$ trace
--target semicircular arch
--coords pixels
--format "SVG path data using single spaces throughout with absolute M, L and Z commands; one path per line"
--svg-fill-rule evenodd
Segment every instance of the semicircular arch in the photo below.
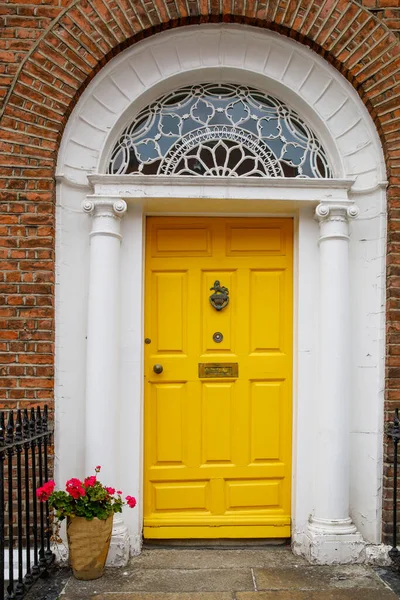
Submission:
M 356 179 L 355 188 L 363 189 L 375 185 L 385 177 L 384 159 L 377 133 L 371 118 L 354 89 L 338 72 L 323 59 L 300 44 L 270 31 L 255 32 L 253 27 L 230 25 L 206 25 L 199 27 L 186 27 L 156 35 L 126 50 L 107 64 L 86 89 L 74 110 L 65 132 L 59 153 L 58 170 L 75 183 L 87 184 L 86 174 L 105 171 L 110 151 L 124 128 L 143 108 L 161 94 L 172 91 L 180 86 L 202 82 L 235 82 L 256 87 L 266 93 L 272 93 L 295 109 L 310 124 L 328 153 L 335 177 Z

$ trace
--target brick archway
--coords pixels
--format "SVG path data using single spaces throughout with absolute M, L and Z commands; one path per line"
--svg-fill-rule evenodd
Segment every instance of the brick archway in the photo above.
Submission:
M 178 0 L 174 3 L 121 1 L 118 7 L 113 0 L 78 0 L 63 8 L 48 4 L 38 7 L 31 41 L 17 40 L 3 56 L 6 63 L 3 88 L 4 106 L 1 121 L 1 172 L 3 257 L 7 263 L 3 293 L 8 294 L 7 303 L 2 310 L 7 323 L 2 345 L 8 363 L 3 367 L 1 395 L 5 406 L 16 401 L 51 399 L 53 386 L 54 224 L 54 174 L 58 146 L 68 117 L 85 87 L 106 62 L 124 48 L 158 31 L 182 25 L 220 21 L 242 23 L 275 30 L 308 45 L 335 66 L 355 87 L 374 120 L 384 148 L 389 180 L 389 222 L 387 298 L 388 320 L 387 355 L 388 375 L 386 396 L 388 419 L 391 405 L 400 399 L 398 344 L 398 265 L 396 220 L 399 216 L 400 164 L 400 41 L 377 17 L 353 0 L 319 0 L 315 2 L 286 0 L 271 2 L 212 1 L 210 6 L 201 0 L 194 2 Z M 386 505 L 384 521 L 390 521 Z

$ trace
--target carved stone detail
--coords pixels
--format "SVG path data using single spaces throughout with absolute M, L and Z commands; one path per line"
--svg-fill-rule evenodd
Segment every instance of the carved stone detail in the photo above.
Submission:
M 122 217 L 127 210 L 127 204 L 124 199 L 120 199 L 116 200 L 111 198 L 111 199 L 98 198 L 92 199 L 88 198 L 82 202 L 82 210 L 87 213 L 96 216 L 109 216 L 118 218 Z
M 318 205 L 315 210 L 315 219 L 319 221 L 320 227 L 320 235 L 319 242 L 329 239 L 349 239 L 349 221 L 355 219 L 359 214 L 359 208 L 355 205 L 346 200 L 342 202 L 327 203 L 323 202 Z
M 315 218 L 319 221 L 325 220 L 338 221 L 346 221 L 350 219 L 354 219 L 358 217 L 359 213 L 359 207 L 355 204 L 344 203 L 336 203 L 328 204 L 322 203 L 317 206 L 315 210 Z
M 127 203 L 122 199 L 95 197 L 87 197 L 82 203 L 82 210 L 86 213 L 91 215 L 93 219 L 90 236 L 99 235 L 104 235 L 113 236 L 122 239 L 120 232 L 120 223 L 121 219 L 127 210 Z

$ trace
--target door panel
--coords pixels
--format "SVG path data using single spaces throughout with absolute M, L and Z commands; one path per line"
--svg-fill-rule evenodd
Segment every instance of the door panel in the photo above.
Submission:
M 153 395 L 152 402 L 154 406 L 152 429 L 155 433 L 155 437 L 153 447 L 155 451 L 153 454 L 153 464 L 159 465 L 172 464 L 170 463 L 185 465 L 185 459 L 182 452 L 186 442 L 184 438 L 185 431 L 183 413 L 183 408 L 186 401 L 186 385 L 181 383 L 171 384 L 165 384 L 156 384 L 152 386 Z
M 292 219 L 151 217 L 147 219 L 145 337 L 151 340 L 145 347 L 145 483 L 144 534 L 146 538 L 290 537 L 292 322 Z M 238 363 L 238 376 L 210 377 L 199 376 L 199 363 Z M 229 304 L 220 312 L 211 306 L 209 299 L 216 279 L 229 289 Z M 156 363 L 163 364 L 162 374 L 154 374 L 153 367 Z M 217 331 L 224 336 L 220 344 L 212 338 Z
M 250 392 L 250 411 L 251 429 L 250 433 L 251 447 L 251 463 L 262 463 L 280 460 L 281 454 L 280 444 L 282 424 L 281 410 L 284 405 L 284 396 L 282 386 L 282 382 L 276 381 L 272 382 L 264 381 L 259 382 L 252 381 Z
M 208 464 L 229 463 L 233 464 L 232 452 L 234 443 L 232 427 L 233 417 L 233 404 L 234 382 L 215 382 L 202 383 L 202 467 Z
M 154 281 L 153 286 L 155 297 L 156 309 L 154 312 L 154 325 L 159 353 L 184 353 L 184 349 L 186 340 L 187 306 L 187 272 L 153 272 Z M 165 318 L 165 307 L 168 307 L 168 318 Z
M 250 353 L 264 353 L 281 350 L 282 318 L 281 312 L 282 302 L 283 280 L 285 275 L 285 271 L 257 271 L 251 270 L 250 275 Z M 260 298 L 264 298 L 263 303 L 260 302 Z

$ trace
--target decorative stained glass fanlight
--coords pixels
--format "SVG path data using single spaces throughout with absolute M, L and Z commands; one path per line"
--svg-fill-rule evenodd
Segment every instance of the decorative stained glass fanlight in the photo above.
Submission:
M 180 175 L 197 176 L 331 178 L 332 174 L 326 153 L 313 130 L 292 108 L 278 99 L 253 88 L 231 84 L 207 84 L 186 86 L 163 96 L 141 111 L 136 118 L 123 132 L 112 152 L 108 168 L 109 174 Z

